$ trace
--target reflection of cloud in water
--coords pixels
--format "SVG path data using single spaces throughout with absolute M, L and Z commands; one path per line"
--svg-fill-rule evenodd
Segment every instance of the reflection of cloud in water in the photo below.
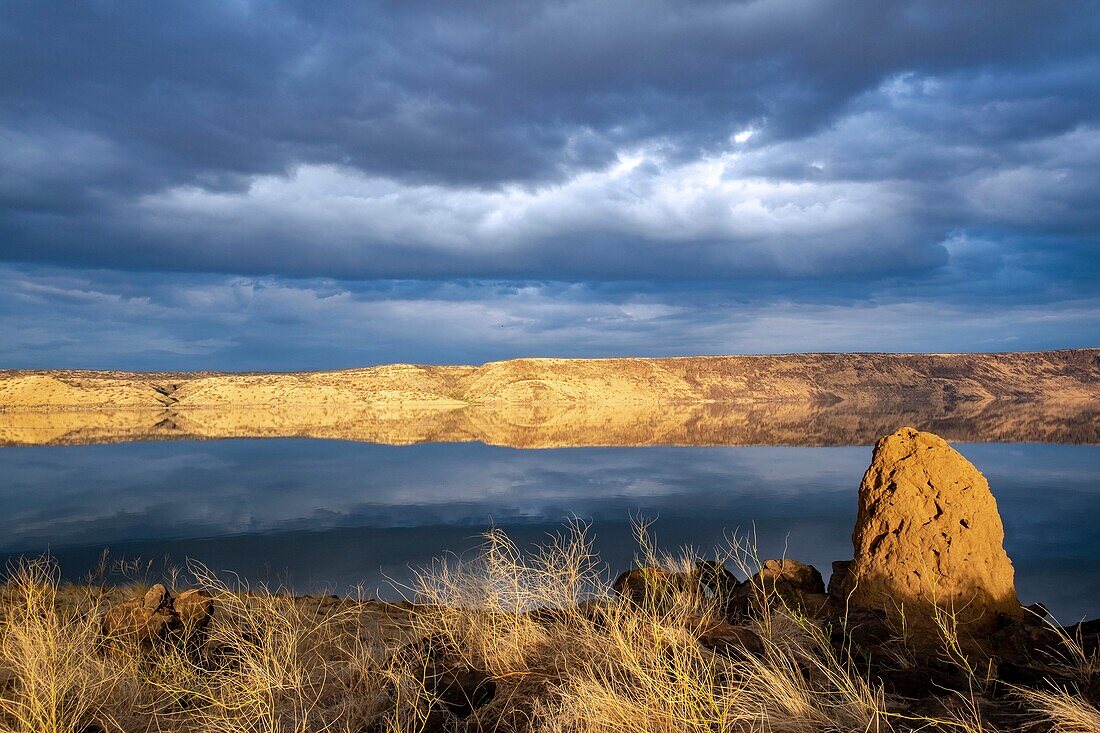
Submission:
M 557 518 L 569 515 L 619 520 L 634 510 L 701 516 L 717 509 L 746 523 L 754 518 L 745 503 L 765 513 L 785 498 L 847 490 L 858 477 L 868 454 L 866 448 L 696 448 L 578 449 L 528 452 L 471 444 L 398 447 L 307 441 L 229 441 L 216 443 L 158 443 L 87 447 L 6 449 L 0 455 L 9 477 L 9 512 L 0 521 L 7 548 L 25 548 L 37 543 L 109 542 L 140 537 L 179 537 L 336 526 L 405 526 L 423 524 L 481 524 L 491 517 L 498 521 Z
M 48 545 L 79 574 L 104 545 L 147 557 L 194 556 L 254 578 L 289 568 L 297 583 L 347 586 L 361 579 L 376 587 L 383 576 L 406 577 L 408 564 L 421 564 L 441 552 L 476 545 L 472 537 L 490 522 L 533 541 L 574 515 L 594 521 L 600 551 L 616 570 L 629 562 L 632 549 L 626 520 L 634 514 L 659 518 L 657 536 L 664 547 L 721 545 L 729 532 L 756 529 L 767 555 L 789 554 L 829 570 L 829 561 L 849 556 L 856 487 L 871 455 L 868 447 L 636 448 L 590 448 L 525 451 L 470 444 L 434 444 L 403 447 L 321 441 L 283 440 L 203 443 L 147 443 L 57 448 L 9 448 L 0 450 L 0 475 L 4 475 L 5 511 L 0 518 L 1 549 L 38 551 Z M 1055 592 L 1067 597 L 1061 606 L 1075 614 L 1084 602 L 1100 607 L 1100 592 L 1084 593 L 1082 583 L 1050 583 L 1052 576 L 1087 579 L 1089 562 L 1100 555 L 1100 531 L 1080 518 L 1100 515 L 1100 485 L 1096 478 L 1100 448 L 1088 446 L 980 444 L 959 447 L 989 478 L 1005 521 L 1008 548 L 1015 561 L 1025 597 L 1031 582 L 1047 602 Z

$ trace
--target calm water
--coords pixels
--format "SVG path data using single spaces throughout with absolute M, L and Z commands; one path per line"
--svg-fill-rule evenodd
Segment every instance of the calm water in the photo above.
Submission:
M 79 578 L 95 566 L 104 547 L 116 558 L 142 558 L 179 564 L 189 557 L 256 581 L 286 584 L 298 591 L 345 590 L 361 582 L 385 595 L 394 594 L 387 579 L 406 580 L 410 569 L 446 552 L 465 553 L 478 544 L 477 533 L 494 524 L 525 544 L 538 542 L 572 516 L 591 521 L 598 551 L 613 571 L 628 567 L 634 550 L 629 521 L 635 514 L 654 520 L 657 539 L 663 549 L 691 546 L 703 552 L 724 544 L 729 533 L 754 531 L 764 556 L 788 555 L 817 565 L 826 575 L 832 560 L 850 558 L 857 485 L 870 457 L 870 447 L 581 448 L 526 451 L 472 443 L 390 446 L 347 442 L 281 439 L 135 443 L 87 446 L 0 448 L 0 555 L 37 554 L 49 549 L 69 578 Z M 1032 444 L 956 444 L 988 477 L 1001 509 L 1022 600 L 1046 602 L 1064 622 L 1100 613 L 1100 446 Z

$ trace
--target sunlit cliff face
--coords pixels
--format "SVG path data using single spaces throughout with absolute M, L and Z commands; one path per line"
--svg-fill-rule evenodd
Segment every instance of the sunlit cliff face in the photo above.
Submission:
M 675 445 L 837 445 L 869 443 L 901 422 L 918 424 L 953 439 L 1097 443 L 1096 350 L 994 354 L 843 354 L 696 357 L 675 359 L 517 359 L 479 365 L 430 366 L 399 364 L 349 370 L 295 373 L 152 373 L 68 371 L 0 371 L 0 445 L 74 444 L 124 441 L 252 437 L 312 437 L 382 443 L 473 442 L 520 447 Z

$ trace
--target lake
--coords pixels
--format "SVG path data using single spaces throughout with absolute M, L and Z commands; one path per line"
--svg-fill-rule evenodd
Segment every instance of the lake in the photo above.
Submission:
M 189 557 L 254 582 L 286 586 L 298 592 L 345 591 L 357 586 L 390 598 L 415 569 L 446 553 L 469 553 L 490 525 L 504 530 L 522 545 L 540 542 L 574 516 L 590 523 L 597 551 L 613 573 L 629 567 L 634 551 L 631 517 L 655 520 L 653 531 L 661 549 L 689 546 L 705 554 L 727 545 L 729 535 L 754 536 L 762 557 L 788 556 L 816 565 L 827 578 L 831 560 L 850 559 L 857 486 L 871 456 L 870 446 L 814 447 L 595 447 L 524 450 L 470 442 L 399 446 L 335 440 L 252 439 L 247 440 L 131 442 L 115 444 L 0 448 L 4 512 L 0 513 L 0 554 L 5 559 L 49 551 L 69 579 L 80 579 L 97 566 L 105 547 L 113 560 L 134 559 L 180 565 Z M 1027 443 L 958 443 L 954 445 L 986 475 L 999 504 L 1022 601 L 1043 601 L 1065 623 L 1100 614 L 1100 446 Z

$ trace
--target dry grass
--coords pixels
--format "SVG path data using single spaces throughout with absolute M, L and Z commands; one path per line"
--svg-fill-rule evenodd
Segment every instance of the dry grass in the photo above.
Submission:
M 222 733 L 278 733 L 282 731 L 311 731 L 340 730 L 332 722 L 355 719 L 361 708 L 349 693 L 348 683 L 358 658 L 348 653 L 343 633 L 358 624 L 358 612 L 354 607 L 319 613 L 318 606 L 263 589 L 231 588 L 200 568 L 197 574 L 202 586 L 213 590 L 219 606 L 208 634 L 206 659 L 199 663 L 186 654 L 169 654 L 161 658 L 168 663 L 154 683 L 165 698 L 177 702 L 172 717 L 182 724 L 197 720 L 201 730 Z
M 1040 717 L 1050 723 L 1052 733 L 1097 733 L 1100 729 L 1100 711 L 1077 695 L 1073 695 L 1061 690 L 1047 691 L 1024 691 L 1023 697 Z
M 527 705 L 520 720 L 539 730 L 663 732 L 733 730 L 810 731 L 889 730 L 882 695 L 833 654 L 823 630 L 782 608 L 766 614 L 753 626 L 763 640 L 763 653 L 717 653 L 701 644 L 696 631 L 719 621 L 714 601 L 689 588 L 668 588 L 673 597 L 639 607 L 624 599 L 602 594 L 607 585 L 582 530 L 576 529 L 541 551 L 526 556 L 503 535 L 490 533 L 484 553 L 471 566 L 438 566 L 420 578 L 418 596 L 429 601 L 431 610 L 417 614 L 416 621 L 422 635 L 445 638 L 447 646 L 461 651 L 465 664 L 490 671 Z M 640 564 L 665 566 L 672 571 L 683 570 L 694 559 L 661 557 L 644 546 Z M 536 608 L 555 608 L 553 616 L 540 612 L 538 621 L 526 613 Z
M 97 716 L 109 715 L 109 702 L 124 673 L 91 652 L 98 632 L 96 607 L 65 611 L 59 610 L 57 569 L 43 562 L 30 562 L 16 566 L 7 588 L 9 598 L 0 633 L 0 652 L 6 672 L 5 689 L 0 701 L 6 728 L 21 733 L 67 733 L 80 730 Z
M 489 533 L 482 553 L 471 562 L 442 561 L 420 574 L 411 590 L 415 605 L 393 606 L 349 600 L 301 599 L 259 588 L 230 585 L 201 568 L 191 568 L 195 581 L 214 595 L 217 610 L 201 649 L 169 644 L 143 649 L 118 638 L 104 645 L 100 622 L 106 603 L 125 595 L 91 588 L 61 589 L 55 567 L 41 561 L 11 568 L 0 607 L 0 732 L 61 733 L 172 731 L 180 733 L 391 733 L 434 730 L 544 731 L 548 733 L 818 732 L 942 730 L 994 733 L 973 697 L 940 716 L 903 715 L 891 709 L 880 683 L 864 675 L 821 625 L 766 593 L 756 618 L 744 622 L 758 644 L 720 648 L 701 642 L 701 630 L 715 627 L 721 615 L 714 599 L 694 587 L 669 586 L 661 598 L 639 605 L 608 592 L 608 578 L 582 527 L 573 527 L 541 548 L 525 553 L 500 532 Z M 462 723 L 439 712 L 443 693 L 431 679 L 442 658 L 450 668 L 476 669 L 495 682 L 496 696 Z M 1100 713 L 1081 698 L 1058 691 L 1025 691 L 1032 721 L 1059 733 L 1100 730 Z M 693 556 L 663 557 L 642 542 L 639 562 L 682 571 L 693 566 Z M 1088 676 L 1095 661 L 1082 654 L 1072 661 Z M 751 554 L 732 551 L 751 572 Z
M 101 621 L 106 598 L 92 589 L 73 590 L 59 586 L 56 567 L 40 561 L 13 568 L 5 585 L 0 630 L 0 666 L 8 676 L 0 693 L 0 731 L 19 733 L 81 733 L 85 731 L 208 731 L 212 733 L 346 731 L 377 713 L 368 704 L 366 668 L 371 651 L 360 636 L 362 604 L 352 603 L 335 605 L 318 600 L 303 600 L 261 589 L 231 588 L 197 567 L 197 580 L 213 593 L 218 607 L 201 650 L 170 643 L 142 649 L 129 638 L 105 638 Z M 111 597 L 134 596 L 132 589 Z

